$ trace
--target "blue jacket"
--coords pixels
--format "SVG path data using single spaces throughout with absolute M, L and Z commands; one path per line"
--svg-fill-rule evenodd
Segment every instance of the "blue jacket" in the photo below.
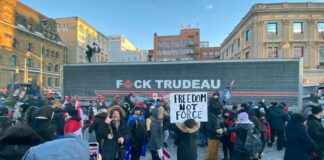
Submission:
M 70 160 L 74 159 L 81 160 L 89 160 L 90 158 L 90 154 L 89 147 L 88 143 L 84 141 L 79 138 L 73 137 L 69 138 L 66 138 L 50 141 L 47 142 L 34 147 L 31 147 L 26 153 L 22 159 L 23 160 Z

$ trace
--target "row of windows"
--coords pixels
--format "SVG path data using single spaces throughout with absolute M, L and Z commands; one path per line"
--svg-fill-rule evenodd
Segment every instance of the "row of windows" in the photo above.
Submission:
M 211 56 L 215 56 L 219 55 L 219 52 L 203 52 L 203 56 L 206 57 Z
M 192 57 L 184 57 L 180 58 L 158 58 L 157 61 L 161 62 L 176 61 L 189 61 L 196 60 Z
M 53 78 L 48 77 L 47 82 L 47 84 L 49 87 L 58 87 L 60 86 L 60 79 L 59 78 L 55 78 L 54 85 L 54 86 L 53 85 Z
M 292 25 L 293 33 L 299 34 L 303 34 L 304 33 L 303 22 L 293 22 Z M 269 22 L 267 25 L 267 32 L 270 34 L 278 34 L 278 23 L 276 22 Z M 324 32 L 324 22 L 318 22 L 317 25 L 317 31 L 320 32 Z
M 194 52 L 194 50 L 192 49 L 185 48 L 181 49 L 172 49 L 158 50 L 157 55 L 168 55 L 175 54 L 173 55 L 182 54 L 193 54 Z
M 194 41 L 190 40 L 184 40 L 180 41 L 166 41 L 158 42 L 158 47 L 168 47 L 179 46 L 183 46 L 194 45 Z
M 60 58 L 59 52 L 56 52 L 52 50 L 48 49 L 45 49 L 43 46 L 41 53 L 42 51 L 42 54 L 47 56 L 48 57 L 56 58 Z M 32 52 L 34 51 L 34 48 L 32 43 L 27 43 L 27 45 L 26 50 Z M 18 46 L 18 41 L 15 37 L 12 41 L 12 47 L 17 48 Z
M 60 72 L 60 66 L 57 64 L 53 65 L 52 63 L 48 63 L 46 69 L 47 67 L 47 71 L 52 71 L 54 68 L 54 72 Z M 9 60 L 9 65 L 14 66 L 18 66 L 18 57 L 15 55 L 14 55 L 10 57 Z M 33 61 L 33 59 L 29 58 L 27 60 L 27 67 L 35 67 L 35 65 Z M 2 57 L 0 57 L 0 65 L 2 62 Z

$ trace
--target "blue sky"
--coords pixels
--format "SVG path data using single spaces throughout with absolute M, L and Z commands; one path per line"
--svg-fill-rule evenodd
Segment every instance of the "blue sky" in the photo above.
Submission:
M 209 41 L 211 46 L 219 46 L 222 42 L 254 4 L 259 3 L 294 2 L 307 2 L 307 0 L 218 0 L 41 0 L 19 0 L 34 9 L 49 17 L 54 18 L 68 17 L 77 16 L 83 19 L 102 33 L 106 35 L 121 34 L 125 35 L 134 45 L 142 49 L 153 49 L 153 35 L 156 31 L 158 35 L 170 35 L 179 34 L 181 24 L 189 24 L 193 27 L 199 26 L 201 34 L 201 41 Z M 324 2 L 324 0 L 312 0 L 312 2 Z

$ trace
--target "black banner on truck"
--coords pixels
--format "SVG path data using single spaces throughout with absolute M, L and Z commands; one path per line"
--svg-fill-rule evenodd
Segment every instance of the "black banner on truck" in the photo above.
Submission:
M 131 93 L 149 95 L 156 92 L 160 96 L 180 92 L 206 92 L 210 95 L 217 90 L 221 91 L 228 86 L 231 81 L 235 80 L 231 101 L 234 103 L 252 101 L 256 102 L 264 99 L 269 102 L 286 102 L 294 105 L 298 105 L 302 82 L 302 60 L 298 59 L 285 59 L 277 60 L 242 60 L 220 61 L 207 61 L 154 63 L 137 63 L 131 64 L 127 63 L 99 64 L 86 64 L 64 65 L 64 95 L 71 95 L 90 96 L 103 95 L 107 97 L 111 97 L 117 94 L 124 95 Z

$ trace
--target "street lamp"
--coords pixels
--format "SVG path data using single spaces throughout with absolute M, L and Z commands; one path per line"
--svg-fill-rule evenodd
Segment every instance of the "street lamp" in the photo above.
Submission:
M 43 84 L 43 57 L 42 50 L 40 56 L 41 57 L 36 56 L 36 55 L 29 51 L 26 52 L 25 63 L 25 77 L 24 79 L 25 83 L 28 83 L 28 74 L 27 61 L 27 57 L 33 56 L 34 57 L 40 61 L 40 77 L 41 87 Z M 41 48 L 43 48 L 42 45 L 41 43 Z

